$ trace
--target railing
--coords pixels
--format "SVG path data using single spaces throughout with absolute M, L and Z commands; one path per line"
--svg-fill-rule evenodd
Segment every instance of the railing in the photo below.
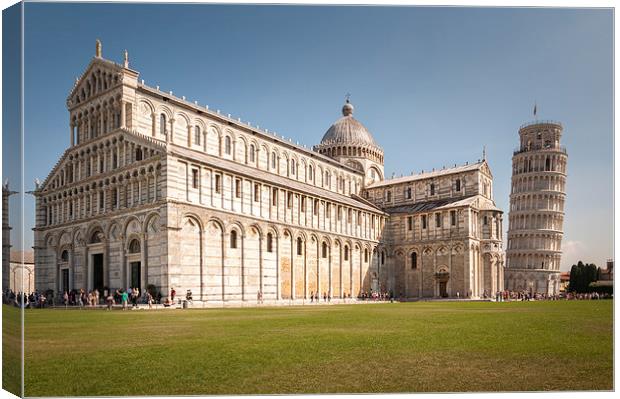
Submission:
M 516 155 L 524 152 L 542 150 L 550 150 L 562 152 L 562 153 L 567 154 L 567 152 L 566 147 L 562 146 L 544 145 L 532 145 L 528 148 L 517 148 L 513 151 L 513 155 Z
M 520 130 L 527 127 L 536 125 L 549 124 L 556 125 L 562 128 L 563 126 L 560 122 L 552 120 L 536 120 L 534 121 L 526 122 L 519 127 L 519 131 Z

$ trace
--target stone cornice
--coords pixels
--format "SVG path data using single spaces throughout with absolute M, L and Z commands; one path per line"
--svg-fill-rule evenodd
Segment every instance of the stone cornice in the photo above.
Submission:
M 181 206 L 199 207 L 210 212 L 220 212 L 226 214 L 233 215 L 239 218 L 245 218 L 257 222 L 271 224 L 293 229 L 302 229 L 305 231 L 311 231 L 317 233 L 317 235 L 335 235 L 347 238 L 351 240 L 360 240 L 374 243 L 378 243 L 380 240 L 375 240 L 371 238 L 365 238 L 353 236 L 337 232 L 325 230 L 321 230 L 306 226 L 298 225 L 291 223 L 286 223 L 275 220 L 260 218 L 253 215 L 243 214 L 234 211 L 224 210 L 226 209 L 213 208 L 203 205 L 194 203 L 190 203 L 177 200 L 169 200 L 168 203 L 172 203 Z M 379 230 L 376 227 L 375 230 Z
M 107 210 L 102 214 L 90 215 L 84 218 L 71 220 L 60 223 L 47 226 L 41 226 L 33 228 L 32 230 L 41 232 L 46 231 L 70 227 L 73 225 L 77 225 L 94 221 L 121 216 L 127 213 L 134 215 L 139 212 L 151 210 L 160 207 L 166 203 L 166 201 L 160 198 L 158 201 L 131 207 L 124 208 L 120 208 L 116 210 Z
M 302 146 L 293 143 L 281 137 L 258 128 L 226 116 L 177 97 L 169 93 L 162 92 L 162 91 L 148 86 L 140 82 L 137 88 L 151 95 L 164 98 L 178 106 L 188 109 L 198 114 L 203 114 L 226 126 L 231 126 L 252 135 L 255 135 L 266 141 L 271 141 L 298 152 L 300 152 L 309 157 L 314 158 L 347 171 L 363 177 L 363 173 L 340 162 L 334 159 Z

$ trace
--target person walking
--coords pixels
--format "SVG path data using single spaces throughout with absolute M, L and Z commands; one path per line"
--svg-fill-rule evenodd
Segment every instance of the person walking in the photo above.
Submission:
M 122 309 L 122 310 L 126 310 L 128 302 L 128 295 L 126 291 L 122 291 L 121 295 Z
M 112 307 L 114 303 L 114 298 L 110 291 L 106 299 L 107 305 L 107 310 L 112 310 Z
M 66 309 L 68 306 L 69 300 L 69 296 L 67 291 L 65 291 L 63 297 L 64 302 L 65 306 Z
M 147 291 L 146 296 L 148 307 L 149 309 L 153 309 L 152 308 L 153 297 L 150 292 Z
M 132 309 L 136 307 L 137 305 L 137 297 L 135 289 L 132 289 L 131 294 Z

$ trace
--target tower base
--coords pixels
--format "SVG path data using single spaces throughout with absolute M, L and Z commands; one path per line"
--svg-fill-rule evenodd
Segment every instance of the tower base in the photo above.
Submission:
M 560 271 L 547 270 L 543 269 L 527 269 L 505 268 L 505 289 L 512 291 L 524 291 L 532 294 L 536 293 L 550 295 L 555 295 L 559 294 L 560 280 Z

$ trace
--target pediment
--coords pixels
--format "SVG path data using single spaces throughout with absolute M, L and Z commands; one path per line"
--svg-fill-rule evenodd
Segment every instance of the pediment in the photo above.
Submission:
M 122 84 L 123 68 L 122 66 L 111 61 L 100 58 L 94 57 L 91 61 L 82 75 L 77 80 L 67 99 L 67 107 L 72 108 L 87 101 L 97 95 L 107 91 Z
M 492 178 L 493 176 L 487 162 L 485 160 L 480 167 L 480 170 L 485 174 Z

